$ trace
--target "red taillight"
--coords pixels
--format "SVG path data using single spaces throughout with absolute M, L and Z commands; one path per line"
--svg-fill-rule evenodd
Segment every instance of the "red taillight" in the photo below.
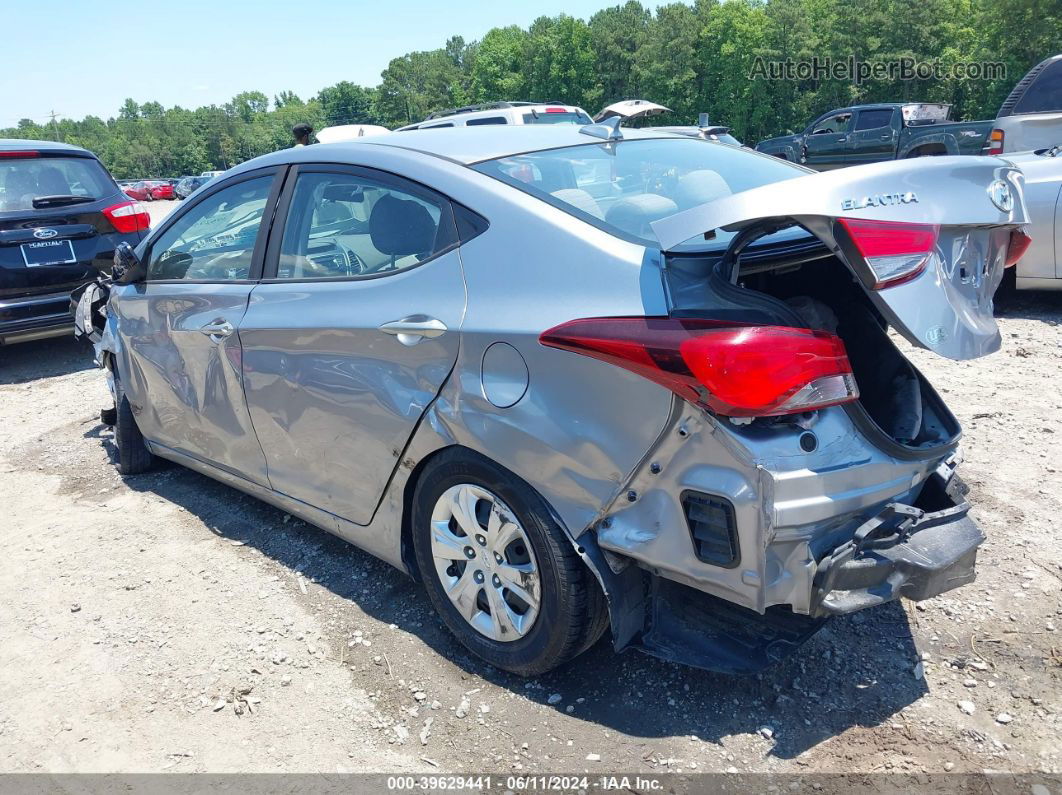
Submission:
M 1005 135 L 1003 130 L 999 129 L 993 129 L 989 135 L 984 150 L 984 154 L 989 155 L 999 155 L 1003 154 L 1004 148 L 1004 141 Z
M 873 289 L 877 290 L 897 285 L 915 278 L 922 272 L 936 244 L 939 233 L 939 226 L 935 225 L 898 222 L 870 221 L 840 217 L 839 221 L 874 274 Z
M 546 113 L 565 113 L 568 111 L 562 107 L 547 107 L 545 110 Z
M 137 201 L 128 201 L 102 209 L 103 214 L 107 217 L 117 232 L 124 234 L 147 230 L 150 226 L 150 216 L 143 206 Z
M 552 328 L 540 335 L 541 344 L 586 355 L 624 368 L 660 384 L 688 400 L 706 406 L 721 415 L 745 417 L 770 416 L 811 410 L 857 399 L 858 391 L 842 340 L 836 336 L 822 331 L 776 326 L 738 326 L 709 320 L 633 317 L 577 319 Z
M 35 158 L 39 156 L 39 152 L 34 150 L 10 150 L 8 151 L 0 151 L 0 158 Z
M 1031 244 L 1032 240 L 1023 227 L 1019 227 L 1011 230 L 1006 260 L 1005 261 L 1005 267 L 1010 267 L 1016 264 L 1026 252 Z

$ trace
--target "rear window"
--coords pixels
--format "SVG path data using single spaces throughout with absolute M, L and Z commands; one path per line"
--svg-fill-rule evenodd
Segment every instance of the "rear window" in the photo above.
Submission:
M 507 124 L 507 119 L 502 116 L 494 116 L 492 117 L 473 118 L 466 121 L 466 126 L 499 125 L 503 125 Z
M 48 196 L 82 196 L 90 198 L 102 198 L 114 193 L 115 189 L 104 169 L 95 159 L 76 157 L 34 157 L 30 158 L 0 158 L 0 212 L 33 210 L 33 199 Z
M 860 111 L 857 117 L 857 122 L 855 128 L 856 131 L 869 130 L 889 126 L 894 112 L 890 109 L 878 109 L 872 110 Z
M 1051 64 L 1044 69 L 1015 105 L 1013 114 L 1052 112 L 1062 111 L 1062 59 Z
M 805 171 L 779 159 L 691 138 L 669 138 L 582 145 L 504 157 L 474 165 L 477 170 L 520 189 L 616 235 L 650 245 L 658 245 L 650 223 L 686 209 L 759 186 L 804 175 Z
M 592 119 L 586 114 L 581 112 L 566 112 L 532 112 L 523 114 L 523 122 L 526 124 L 543 124 L 572 123 L 584 125 L 592 123 Z

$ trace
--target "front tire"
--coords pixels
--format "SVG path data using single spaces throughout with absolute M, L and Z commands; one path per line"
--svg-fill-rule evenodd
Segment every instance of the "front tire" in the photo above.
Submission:
M 144 439 L 136 423 L 134 414 L 130 403 L 119 380 L 115 374 L 116 408 L 114 435 L 117 452 L 116 467 L 121 475 L 126 476 L 140 474 L 151 469 L 155 462 L 155 456 L 147 449 Z
M 466 648 L 494 666 L 524 676 L 537 676 L 566 662 L 594 643 L 607 627 L 605 601 L 596 580 L 579 557 L 567 535 L 551 515 L 544 501 L 530 486 L 496 464 L 471 452 L 456 449 L 443 452 L 418 481 L 414 494 L 412 528 L 415 557 L 432 604 L 448 628 Z

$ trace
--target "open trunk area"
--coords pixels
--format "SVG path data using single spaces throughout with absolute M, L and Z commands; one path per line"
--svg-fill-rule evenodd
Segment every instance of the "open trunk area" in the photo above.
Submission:
M 889 338 L 887 323 L 848 268 L 817 240 L 801 240 L 763 246 L 741 255 L 735 284 L 728 278 L 729 268 L 719 256 L 670 256 L 667 271 L 675 317 L 703 317 L 737 322 L 794 326 L 826 331 L 838 335 L 844 342 L 860 394 L 859 400 L 844 407 L 860 429 L 877 445 L 896 457 L 926 457 L 940 454 L 957 442 L 961 427 L 931 385 Z M 784 418 L 763 418 L 757 422 L 779 421 Z

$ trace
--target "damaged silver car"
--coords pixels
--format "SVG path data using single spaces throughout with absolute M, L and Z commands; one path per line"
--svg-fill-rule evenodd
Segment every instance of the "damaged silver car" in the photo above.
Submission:
M 982 533 L 971 519 L 956 468 L 960 426 L 931 385 L 890 340 L 888 329 L 948 359 L 980 357 L 1000 348 L 991 299 L 1006 266 L 1025 241 L 1020 172 L 996 158 L 934 158 L 815 174 L 774 158 L 705 140 L 607 125 L 417 132 L 281 151 L 234 168 L 189 199 L 134 249 L 119 249 L 112 283 L 93 284 L 78 297 L 79 329 L 93 337 L 116 401 L 103 418 L 115 426 L 118 468 L 132 476 L 164 457 L 257 496 L 368 551 L 422 581 L 440 618 L 468 649 L 500 668 L 531 676 L 561 665 L 610 630 L 613 645 L 730 673 L 757 670 L 790 652 L 832 617 L 900 598 L 925 599 L 971 581 Z

